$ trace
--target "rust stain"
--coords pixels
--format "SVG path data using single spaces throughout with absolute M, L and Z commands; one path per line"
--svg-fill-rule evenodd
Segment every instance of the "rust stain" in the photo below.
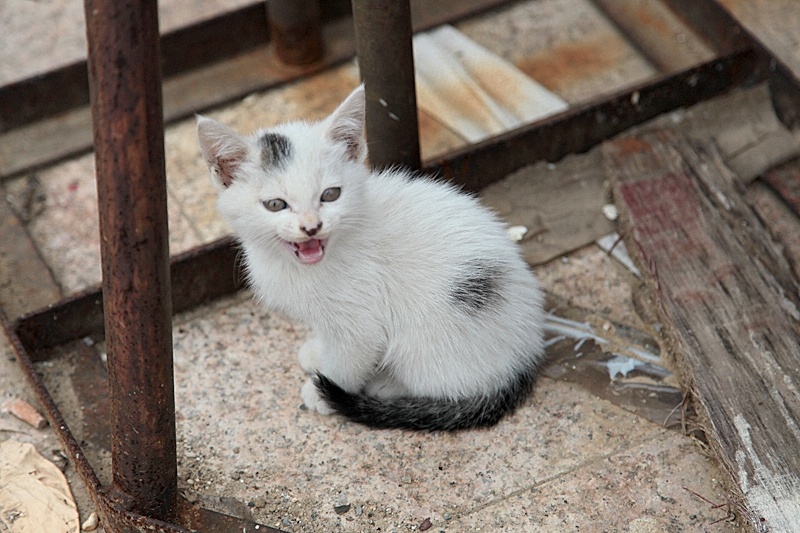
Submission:
M 644 152 L 652 149 L 651 144 L 642 138 L 634 137 L 626 137 L 614 141 L 611 145 L 619 155 L 625 155 L 640 152 Z
M 641 6 L 636 9 L 634 16 L 641 24 L 663 36 L 669 36 L 673 34 L 669 26 L 663 18 L 654 15 L 652 11 L 645 7 Z
M 521 85 L 522 81 L 515 71 L 511 72 L 504 65 L 498 65 L 492 62 L 486 62 L 483 61 L 474 63 L 470 71 L 472 76 L 480 86 L 493 100 L 501 105 L 508 110 L 514 110 L 514 103 L 524 99 L 525 97 L 525 91 Z
M 522 60 L 517 66 L 524 72 L 535 79 L 550 90 L 558 91 L 575 83 L 603 73 L 617 65 L 626 54 L 627 44 L 614 34 L 608 33 L 584 41 L 559 44 L 551 49 Z

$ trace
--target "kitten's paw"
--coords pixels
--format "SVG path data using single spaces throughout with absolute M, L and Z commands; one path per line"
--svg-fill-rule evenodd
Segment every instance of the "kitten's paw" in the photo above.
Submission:
M 304 404 L 310 411 L 316 411 L 323 415 L 329 415 L 334 413 L 333 409 L 331 409 L 319 395 L 316 385 L 313 379 L 308 379 L 301 389 L 301 397 Z
M 317 337 L 312 337 L 303 344 L 299 351 L 298 357 L 301 368 L 308 374 L 314 374 L 319 370 L 323 349 L 323 342 Z

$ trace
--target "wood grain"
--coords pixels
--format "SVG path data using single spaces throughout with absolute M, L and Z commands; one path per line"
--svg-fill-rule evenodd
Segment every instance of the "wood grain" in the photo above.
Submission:
M 628 246 L 656 292 L 662 318 L 672 338 L 683 378 L 707 418 L 709 439 L 743 495 L 748 518 L 757 531 L 795 531 L 800 518 L 800 374 L 798 285 L 785 259 L 743 197 L 733 175 L 713 145 L 690 140 L 662 130 L 635 138 L 619 139 L 604 146 L 604 164 L 625 224 Z
M 625 36 L 663 73 L 672 73 L 691 68 L 699 64 L 713 59 L 715 53 L 701 40 L 666 6 L 658 0 L 592 0 L 596 5 L 617 25 Z
M 451 26 L 443 25 L 434 30 L 416 35 L 413 40 L 418 106 L 469 142 L 476 142 L 565 110 L 568 106 L 565 101 L 529 77 L 509 62 L 479 45 Z
M 800 79 L 800 32 L 797 31 L 800 26 L 800 4 L 795 0 L 716 0 L 743 28 L 766 48 L 775 58 L 786 66 L 794 75 L 795 79 Z
M 800 216 L 800 159 L 795 159 L 784 164 L 772 169 L 763 175 L 762 179 L 773 188 L 776 192 L 797 216 Z

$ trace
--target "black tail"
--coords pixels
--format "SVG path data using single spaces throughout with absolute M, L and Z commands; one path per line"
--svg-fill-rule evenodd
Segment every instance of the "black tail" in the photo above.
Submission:
M 490 427 L 495 425 L 505 416 L 512 413 L 522 404 L 529 394 L 537 375 L 537 369 L 533 368 L 519 376 L 505 388 L 490 395 L 454 400 L 417 397 L 408 397 L 385 399 L 347 392 L 321 373 L 316 375 L 316 385 L 320 395 L 334 411 L 355 422 L 379 429 L 406 429 L 428 431 L 454 431 Z

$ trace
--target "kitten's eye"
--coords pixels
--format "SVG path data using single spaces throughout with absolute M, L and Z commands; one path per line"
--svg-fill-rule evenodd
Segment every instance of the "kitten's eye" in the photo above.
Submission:
M 322 194 L 320 200 L 323 202 L 331 202 L 336 200 L 339 198 L 341 191 L 341 187 L 333 187 L 325 190 Z
M 276 198 L 271 200 L 263 201 L 262 203 L 266 209 L 272 212 L 277 212 L 287 208 L 287 203 L 281 199 Z

